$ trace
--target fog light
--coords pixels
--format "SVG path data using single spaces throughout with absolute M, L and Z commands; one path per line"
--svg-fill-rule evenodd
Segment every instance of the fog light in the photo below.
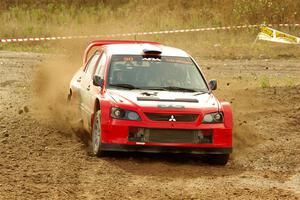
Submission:
M 128 141 L 139 142 L 145 142 L 146 140 L 145 135 L 144 128 L 133 127 L 129 127 L 128 140 Z
M 201 131 L 199 131 L 198 133 L 198 137 L 201 141 L 204 137 Z

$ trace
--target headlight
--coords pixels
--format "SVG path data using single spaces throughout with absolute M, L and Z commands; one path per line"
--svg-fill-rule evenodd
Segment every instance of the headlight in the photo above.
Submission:
M 117 119 L 135 120 L 141 120 L 140 117 L 137 112 L 132 111 L 128 110 L 125 110 L 120 108 L 112 107 L 111 110 L 111 117 Z
M 202 123 L 223 123 L 223 113 L 221 112 L 217 112 L 213 113 L 210 113 L 205 115 L 202 121 Z

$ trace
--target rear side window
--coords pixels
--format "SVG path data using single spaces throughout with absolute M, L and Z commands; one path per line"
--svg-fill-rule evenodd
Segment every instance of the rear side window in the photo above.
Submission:
M 88 62 L 87 67 L 86 65 L 85 71 L 88 75 L 92 76 L 94 69 L 96 63 L 100 56 L 99 52 L 96 52 L 90 59 Z

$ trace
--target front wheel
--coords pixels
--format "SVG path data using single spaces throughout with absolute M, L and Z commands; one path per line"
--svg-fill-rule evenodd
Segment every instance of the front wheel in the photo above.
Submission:
M 93 125 L 92 132 L 92 145 L 91 143 L 92 151 L 93 155 L 100 157 L 104 155 L 104 153 L 105 152 L 101 151 L 101 112 L 99 109 L 95 114 Z
M 213 165 L 226 165 L 229 159 L 230 155 L 228 154 L 209 154 L 211 155 L 206 155 L 205 158 L 206 162 Z

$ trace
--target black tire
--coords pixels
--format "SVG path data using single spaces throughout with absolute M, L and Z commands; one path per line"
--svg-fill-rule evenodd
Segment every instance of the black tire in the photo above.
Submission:
M 101 112 L 99 109 L 95 114 L 94 119 L 91 136 L 91 151 L 94 156 L 102 157 L 104 156 L 104 152 L 101 149 L 101 116 Z
M 205 160 L 208 163 L 214 165 L 226 165 L 229 159 L 230 155 L 228 154 L 212 154 L 210 155 L 206 155 Z

